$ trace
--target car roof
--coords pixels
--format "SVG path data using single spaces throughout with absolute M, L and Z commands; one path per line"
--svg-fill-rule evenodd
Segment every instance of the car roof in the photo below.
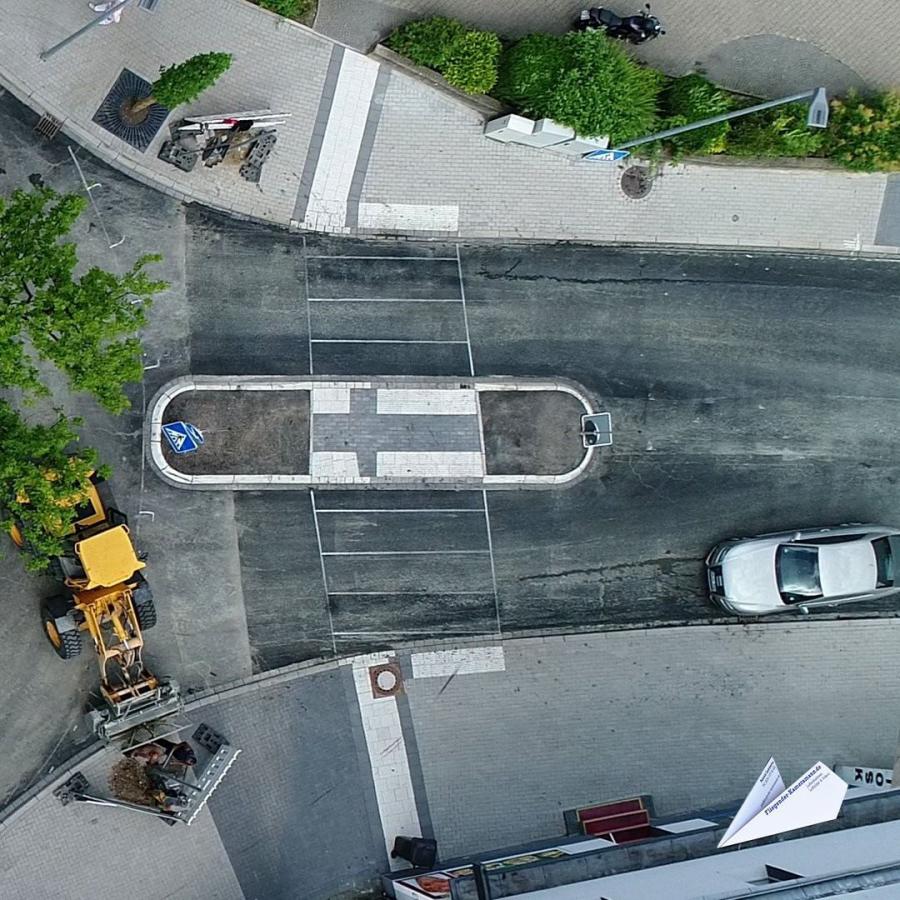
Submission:
M 823 597 L 832 597 L 875 590 L 877 582 L 877 568 L 875 556 L 871 541 L 871 536 L 866 535 L 858 539 L 839 543 L 818 545 L 818 565 Z

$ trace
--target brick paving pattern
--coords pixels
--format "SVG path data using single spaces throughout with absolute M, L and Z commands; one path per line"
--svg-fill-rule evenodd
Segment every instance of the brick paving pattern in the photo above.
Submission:
M 790 780 L 815 760 L 890 767 L 895 754 L 900 685 L 896 675 L 896 619 L 676 628 L 597 634 L 424 645 L 397 655 L 405 678 L 403 699 L 372 699 L 367 666 L 388 659 L 380 654 L 354 658 L 351 665 L 293 666 L 205 699 L 189 715 L 223 732 L 244 752 L 190 833 L 119 811 L 60 806 L 46 788 L 0 827 L 0 858 L 6 891 L 19 898 L 110 896 L 121 881 L 141 885 L 140 899 L 174 896 L 324 897 L 371 880 L 389 867 L 386 852 L 397 826 L 433 832 L 443 859 L 564 834 L 563 809 L 631 794 L 650 793 L 660 816 L 737 802 L 771 754 Z M 78 765 L 93 783 L 101 784 L 109 753 Z M 97 877 L 112 854 L 117 860 L 117 882 L 106 884 Z M 66 851 L 48 852 L 47 835 Z
M 628 201 L 620 191 L 616 166 L 561 159 L 546 151 L 494 145 L 481 136 L 482 116 L 398 71 L 385 78 L 384 67 L 349 50 L 335 52 L 330 39 L 239 0 L 213 5 L 194 0 L 159 5 L 152 14 L 133 7 L 118 25 L 93 30 L 43 63 L 39 52 L 85 23 L 88 15 L 80 3 L 33 0 L 26 13 L 15 0 L 0 0 L 0 10 L 9 26 L 0 35 L 0 81 L 38 110 L 58 117 L 67 132 L 105 160 L 163 191 L 243 216 L 287 226 L 291 222 L 328 232 L 425 234 L 467 238 L 556 239 L 849 251 L 898 250 L 876 242 L 895 239 L 890 221 L 878 225 L 887 178 L 823 170 L 686 165 L 666 168 L 645 201 Z M 291 113 L 257 186 L 241 180 L 230 164 L 186 173 L 155 159 L 166 128 L 142 154 L 90 121 L 102 99 L 125 65 L 151 79 L 159 67 L 211 48 L 233 52 L 235 63 L 214 87 L 176 115 L 265 107 Z M 648 60 L 678 72 L 733 41 L 768 32 L 804 39 L 869 83 L 897 82 L 899 64 L 880 9 L 870 15 L 853 8 L 853 22 L 868 26 L 848 29 L 842 16 L 809 17 L 794 3 L 721 11 L 719 4 L 673 0 L 658 13 L 674 22 L 665 38 L 642 50 Z M 531 2 L 515 14 L 523 26 L 531 15 L 551 15 L 560 29 L 574 8 Z M 411 1 L 404 7 L 410 16 L 425 8 Z M 501 4 L 477 5 L 486 14 Z

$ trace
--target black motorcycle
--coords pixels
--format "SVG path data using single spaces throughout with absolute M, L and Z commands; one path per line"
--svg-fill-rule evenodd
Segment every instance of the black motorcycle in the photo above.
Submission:
M 650 4 L 648 3 L 643 11 L 634 15 L 622 17 L 603 7 L 583 9 L 573 28 L 579 31 L 601 29 L 611 38 L 623 40 L 633 44 L 640 44 L 653 39 L 665 33 L 658 18 L 650 14 Z

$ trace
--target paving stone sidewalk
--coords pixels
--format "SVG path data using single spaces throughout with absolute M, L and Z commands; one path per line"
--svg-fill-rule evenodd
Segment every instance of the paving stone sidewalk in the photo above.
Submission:
M 619 171 L 613 166 L 567 159 L 533 149 L 497 145 L 482 137 L 482 115 L 409 76 L 241 0 L 161 2 L 153 12 L 129 8 L 118 25 L 93 30 L 43 63 L 38 53 L 85 23 L 91 12 L 78 0 L 33 0 L 26 8 L 11 0 L 0 0 L 0 81 L 39 112 L 52 114 L 87 149 L 133 176 L 175 196 L 281 226 L 335 233 L 433 235 L 457 238 L 550 239 L 900 253 L 900 179 L 814 169 L 790 170 L 689 165 L 666 168 L 645 201 L 628 200 L 618 188 Z M 125 67 L 151 81 L 159 67 L 211 49 L 233 52 L 234 64 L 213 88 L 177 113 L 205 114 L 264 107 L 291 113 L 257 186 L 244 181 L 227 165 L 185 173 L 156 159 L 165 128 L 142 154 L 91 121 L 104 96 Z
M 326 898 L 370 882 L 390 865 L 386 852 L 397 833 L 434 835 L 442 860 L 564 835 L 563 809 L 633 794 L 650 793 L 659 816 L 730 806 L 743 796 L 767 758 L 774 754 L 786 779 L 793 779 L 815 761 L 890 767 L 894 759 L 900 703 L 895 620 L 769 623 L 440 643 L 326 663 L 295 665 L 211 694 L 189 707 L 188 716 L 218 729 L 244 751 L 190 832 L 119 810 L 61 806 L 51 797 L 52 780 L 0 827 L 0 864 L 6 893 L 24 900 L 87 895 L 104 900 L 128 882 L 135 900 L 161 900 L 166 897 Z M 387 697 L 374 694 L 373 670 L 399 665 L 404 691 Z M 110 756 L 106 753 L 77 765 L 101 791 Z M 116 852 L 117 878 L 107 883 L 97 877 L 108 861 L 110 847 Z M 66 852 L 48 852 L 47 835 Z

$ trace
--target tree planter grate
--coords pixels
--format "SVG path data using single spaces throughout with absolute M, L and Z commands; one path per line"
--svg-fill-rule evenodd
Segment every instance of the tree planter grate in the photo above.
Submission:
M 648 169 L 640 166 L 630 166 L 622 175 L 620 183 L 623 193 L 630 199 L 638 200 L 647 197 L 653 188 L 653 178 Z
M 148 109 L 140 121 L 129 120 L 125 112 L 130 103 L 138 99 L 142 99 L 150 95 L 151 83 L 127 69 L 123 70 L 107 94 L 91 120 L 142 153 L 147 149 L 169 114 L 169 109 L 156 103 Z

